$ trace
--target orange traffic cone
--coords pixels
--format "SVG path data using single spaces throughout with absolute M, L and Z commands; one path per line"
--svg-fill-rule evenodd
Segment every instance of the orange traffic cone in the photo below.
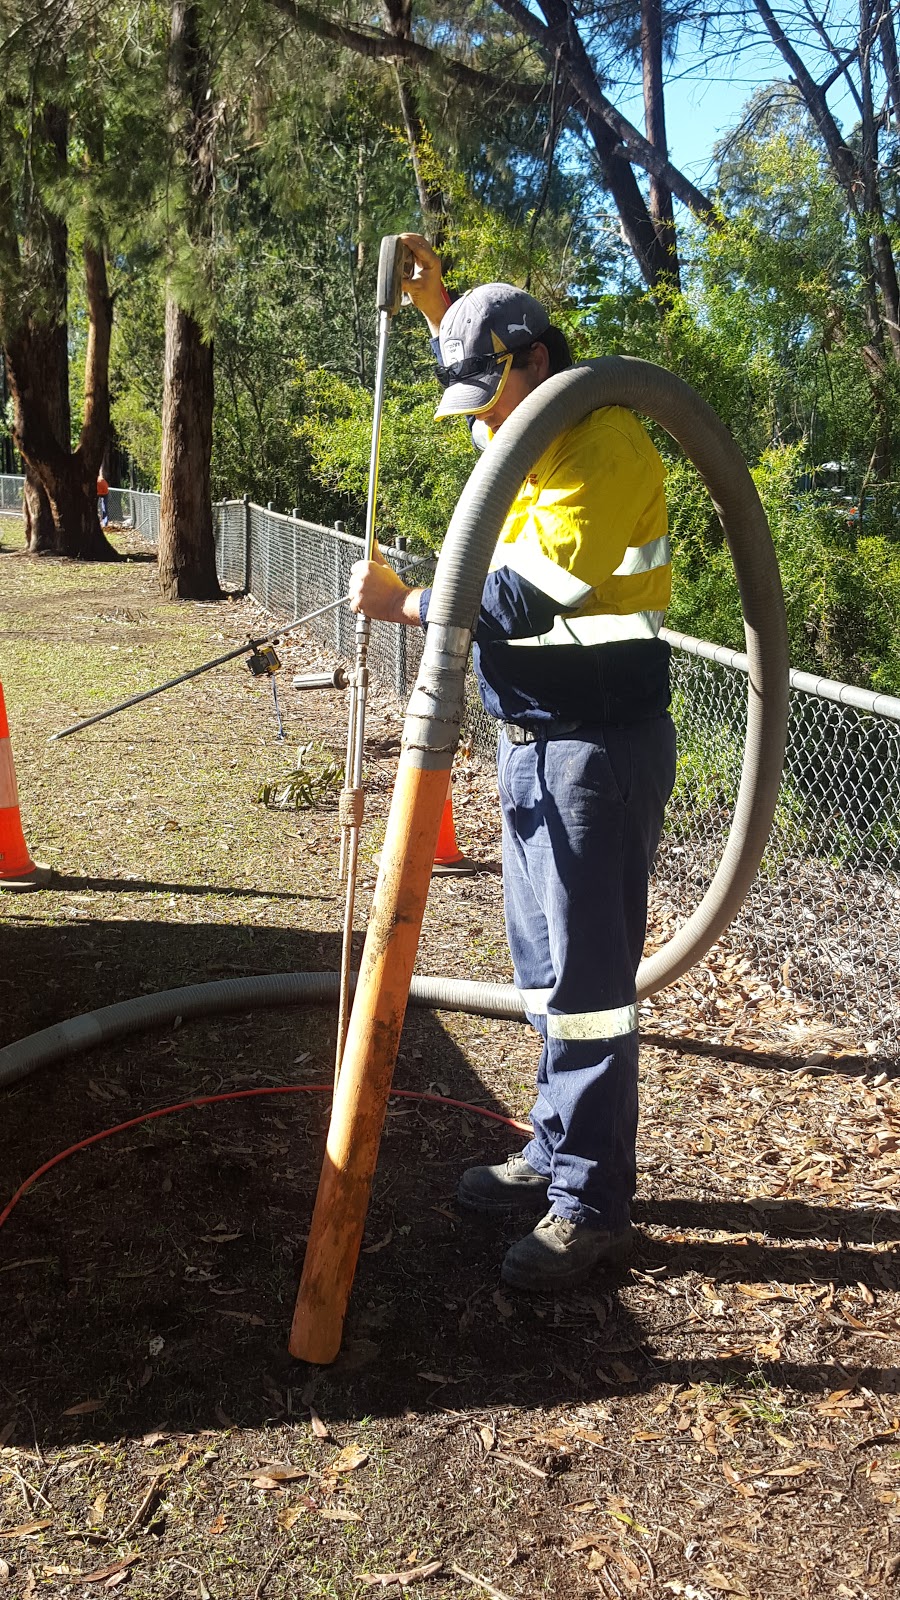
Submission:
M 41 887 L 50 880 L 50 868 L 34 862 L 30 856 L 21 826 L 15 770 L 2 688 L 0 684 L 0 889 L 22 891 Z
M 462 854 L 456 840 L 452 801 L 452 777 L 449 783 L 436 846 L 432 875 L 471 875 L 476 873 L 478 869 L 476 863 Z

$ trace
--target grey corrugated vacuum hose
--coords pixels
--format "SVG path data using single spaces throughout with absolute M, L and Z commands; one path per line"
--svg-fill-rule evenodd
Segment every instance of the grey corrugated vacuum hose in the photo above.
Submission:
M 35 1071 L 138 1032 L 170 1026 L 175 1022 L 256 1009 L 333 1002 L 338 998 L 339 974 L 335 972 L 299 972 L 258 976 L 191 985 L 117 1003 L 52 1026 L 0 1050 L 0 1088 L 8 1087 Z M 410 993 L 411 1004 L 441 1010 L 459 1010 L 507 1020 L 525 1020 L 521 999 L 513 986 L 452 980 L 440 977 L 413 977 Z
M 655 992 L 681 975 L 707 951 L 738 911 L 762 858 L 775 810 L 783 766 L 789 686 L 788 642 L 780 575 L 765 514 L 743 457 L 725 426 L 701 397 L 678 377 L 649 363 L 615 356 L 587 362 L 547 380 L 515 410 L 473 472 L 460 498 L 444 543 L 429 615 L 429 638 L 473 626 L 492 551 L 513 498 L 532 467 L 555 438 L 598 408 L 617 404 L 654 419 L 676 440 L 704 478 L 730 548 L 740 593 L 749 666 L 746 740 L 740 785 L 732 825 L 721 862 L 700 905 L 668 943 L 641 964 L 638 976 L 639 997 Z
M 404 744 L 417 766 L 449 768 L 459 734 L 465 658 L 489 563 L 502 524 L 523 480 L 552 441 L 596 409 L 621 405 L 656 420 L 680 445 L 707 484 L 733 557 L 742 606 L 749 669 L 746 744 L 734 819 L 722 859 L 703 900 L 676 935 L 639 968 L 638 993 L 642 998 L 673 981 L 701 957 L 734 917 L 758 868 L 769 833 L 781 780 L 786 732 L 789 660 L 781 583 L 767 522 L 749 471 L 733 439 L 711 408 L 683 380 L 649 363 L 618 357 L 590 361 L 548 380 L 517 408 L 473 471 L 451 520 L 436 573 L 425 652 L 404 728 Z M 129 1033 L 187 1018 L 255 1007 L 328 1001 L 337 997 L 337 974 L 302 973 L 222 981 L 136 999 L 63 1023 L 0 1051 L 0 1087 L 42 1066 Z M 523 1016 L 521 1002 L 512 987 L 413 977 L 409 998 L 416 1004 L 517 1019 Z

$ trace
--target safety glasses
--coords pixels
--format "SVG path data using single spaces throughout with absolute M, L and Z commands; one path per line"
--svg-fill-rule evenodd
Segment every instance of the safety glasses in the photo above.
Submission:
M 436 376 L 442 387 L 446 388 L 453 383 L 462 382 L 472 378 L 501 376 L 512 359 L 512 353 L 497 356 L 493 354 L 471 357 L 446 366 L 438 362 L 435 367 Z

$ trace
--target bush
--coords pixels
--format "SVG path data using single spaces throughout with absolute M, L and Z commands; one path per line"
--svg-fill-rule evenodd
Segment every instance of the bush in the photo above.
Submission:
M 766 511 L 781 572 L 787 618 L 791 665 L 799 669 L 891 693 L 900 693 L 900 547 L 881 537 L 859 537 L 833 509 L 812 494 L 798 492 L 803 446 L 770 448 L 752 473 Z M 673 599 L 668 619 L 672 628 L 741 650 L 745 645 L 740 603 L 731 558 L 705 486 L 693 466 L 681 457 L 670 464 L 667 485 L 673 543 Z
M 464 484 L 476 460 L 465 423 L 434 420 L 437 392 L 433 383 L 411 383 L 399 389 L 396 385 L 385 403 L 381 441 L 377 529 L 381 543 L 395 543 L 398 536 L 404 536 L 413 548 L 438 549 Z M 347 521 L 352 532 L 363 532 L 372 429 L 372 395 L 329 372 L 317 371 L 306 375 L 304 399 L 305 415 L 299 431 L 320 489 L 347 496 Z

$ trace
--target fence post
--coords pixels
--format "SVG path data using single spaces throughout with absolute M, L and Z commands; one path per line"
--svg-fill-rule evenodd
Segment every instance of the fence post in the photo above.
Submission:
M 344 591 L 342 578 L 343 568 L 343 545 L 341 539 L 335 539 L 334 544 L 334 582 L 333 599 L 337 602 L 342 596 Z M 339 656 L 342 652 L 342 626 L 343 620 L 341 607 L 336 607 L 334 615 L 335 648 Z M 339 534 L 345 532 L 345 522 L 336 520 L 334 527 Z
M 244 520 L 244 579 L 243 586 L 245 594 L 249 595 L 251 591 L 251 526 L 250 503 L 249 495 L 245 494 L 243 498 Z
M 408 662 L 407 657 L 407 630 L 405 624 L 394 628 L 395 638 L 395 689 L 399 699 L 403 700 L 408 696 L 407 679 Z M 400 534 L 396 539 L 395 550 L 401 554 L 407 550 L 407 538 Z
M 265 610 L 271 610 L 271 559 L 272 521 L 267 516 L 266 527 L 266 562 L 265 585 Z M 266 508 L 268 513 L 275 513 L 275 501 L 269 501 Z
M 292 531 L 293 543 L 293 611 L 294 618 L 298 617 L 300 613 L 299 588 L 299 530 L 297 526 L 301 518 L 301 512 L 299 506 L 291 509 L 291 518 L 295 525 Z

